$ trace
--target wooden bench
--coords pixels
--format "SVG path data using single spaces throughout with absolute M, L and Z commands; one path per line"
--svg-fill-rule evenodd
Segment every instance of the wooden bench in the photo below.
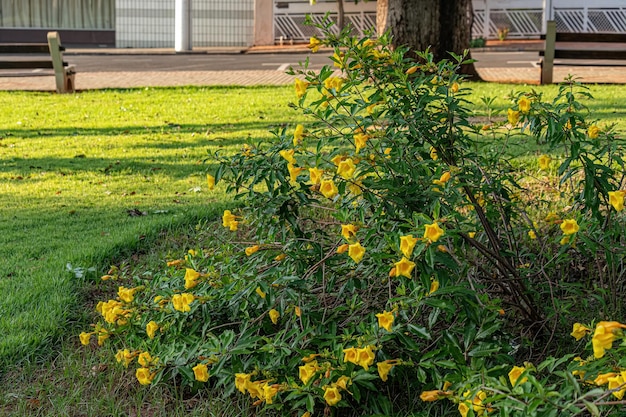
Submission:
M 618 33 L 576 33 L 556 32 L 556 21 L 548 21 L 546 34 L 540 37 L 545 40 L 544 50 L 538 53 L 544 58 L 540 61 L 541 71 L 540 84 L 549 84 L 553 82 L 553 73 L 554 65 L 558 65 L 561 63 L 555 63 L 554 59 L 583 60 L 622 60 L 626 61 L 626 34 Z M 582 65 L 599 65 L 586 63 Z M 577 65 L 569 63 L 565 65 Z
M 74 79 L 75 74 L 74 67 L 63 60 L 63 52 L 65 49 L 60 43 L 60 38 L 58 32 L 48 32 L 47 37 L 48 43 L 8 44 L 0 44 L 0 69 L 8 70 L 23 69 L 53 69 L 56 83 L 56 91 L 59 93 L 75 92 Z

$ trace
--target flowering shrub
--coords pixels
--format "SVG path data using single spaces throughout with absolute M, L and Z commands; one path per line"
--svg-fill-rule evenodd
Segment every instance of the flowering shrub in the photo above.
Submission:
M 248 143 L 238 156 L 214 155 L 220 167 L 206 178 L 210 190 L 222 183 L 245 205 L 224 212 L 221 225 L 232 237 L 213 248 L 193 250 L 148 279 L 111 272 L 106 279 L 120 283 L 116 298 L 97 305 L 102 318 L 93 331 L 80 334 L 81 343 L 115 341 L 119 366 L 133 367 L 140 384 L 174 381 L 198 388 L 203 384 L 217 385 L 225 394 L 250 396 L 254 404 L 288 415 L 316 415 L 332 411 L 386 415 L 416 399 L 463 415 L 547 416 L 580 413 L 583 408 L 596 415 L 619 405 L 626 385 L 625 346 L 612 348 L 625 326 L 616 321 L 598 321 L 592 338 L 593 358 L 575 358 L 567 352 L 534 365 L 522 361 L 545 357 L 530 341 L 547 345 L 559 326 L 571 326 L 572 314 L 589 312 L 565 301 L 573 294 L 614 290 L 621 284 L 622 235 L 617 231 L 626 192 L 621 190 L 621 149 L 613 129 L 588 122 L 577 85 L 570 79 L 550 103 L 534 92 L 517 94 L 505 120 L 492 119 L 482 126 L 472 122 L 462 78 L 457 72 L 465 57 L 453 55 L 450 61 L 434 62 L 428 51 L 418 53 L 418 62 L 406 58 L 404 48 L 390 49 L 386 38 L 358 40 L 329 34 L 324 42 L 334 47 L 332 64 L 315 73 L 305 67 L 296 71 L 294 108 L 308 116 L 309 124 L 275 129 L 272 143 Z M 518 170 L 494 140 L 509 142 L 522 133 L 544 148 L 532 177 Z M 591 287 L 585 279 L 566 276 L 556 289 L 549 274 L 589 267 L 601 261 L 602 285 Z M 583 339 L 591 328 L 577 323 L 572 334 Z M 555 169 L 560 181 L 552 185 L 542 172 Z M 604 314 L 616 311 L 599 296 L 601 307 L 594 310 Z M 321 41 L 312 39 L 311 48 L 318 49 Z

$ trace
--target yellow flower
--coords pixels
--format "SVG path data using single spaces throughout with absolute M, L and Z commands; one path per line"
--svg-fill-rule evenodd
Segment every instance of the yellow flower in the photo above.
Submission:
M 458 410 L 462 417 L 467 417 L 469 411 L 469 407 L 467 402 L 460 402 L 458 406 Z
M 369 366 L 371 366 L 374 362 L 375 356 L 372 349 L 372 346 L 366 346 L 365 348 L 361 348 L 357 349 L 356 353 L 357 357 L 357 364 L 363 367 L 367 371 Z
M 450 172 L 446 171 L 441 176 L 439 180 L 433 180 L 433 184 L 441 186 L 444 186 L 446 182 L 447 182 L 450 180 L 451 176 Z
M 603 357 L 606 350 L 611 348 L 613 342 L 616 338 L 616 333 L 621 332 L 621 329 L 626 328 L 626 325 L 613 321 L 602 321 L 597 324 L 592 340 L 592 344 L 595 358 L 599 359 Z
M 434 279 L 432 279 L 429 291 L 429 295 L 432 294 L 438 290 L 440 285 L 438 280 Z
M 383 362 L 379 362 L 377 363 L 377 367 L 378 373 L 382 381 L 385 382 L 387 381 L 389 372 L 390 372 L 394 365 L 394 364 L 389 361 L 385 361 Z
M 294 157 L 295 150 L 293 149 L 287 149 L 279 151 L 279 155 L 289 163 L 296 165 L 296 161 Z
M 324 171 L 323 169 L 315 168 L 309 168 L 310 180 L 311 184 L 320 184 L 322 180 L 322 178 Z
M 576 220 L 574 219 L 568 219 L 566 220 L 562 220 L 564 221 L 560 224 L 560 228 L 565 235 L 571 235 L 579 231 L 579 225 L 578 225 Z
M 600 130 L 598 126 L 596 125 L 592 125 L 588 127 L 587 133 L 590 139 L 597 139 L 599 135 Z
M 507 115 L 508 121 L 511 125 L 516 126 L 519 121 L 520 112 L 514 110 L 510 108 L 508 109 L 508 113 Z
M 186 271 L 184 279 L 185 279 L 185 286 L 184 284 L 185 289 L 188 289 L 193 288 L 198 285 L 198 280 L 201 276 L 201 274 L 193 269 L 189 268 L 186 268 Z
M 249 381 L 250 383 L 251 374 L 241 373 L 236 373 L 235 376 L 235 385 L 236 389 L 240 391 L 241 393 L 245 393 L 246 391 L 246 386 Z
M 246 382 L 246 389 L 252 398 L 262 398 L 264 394 L 263 393 L 263 387 L 261 382 L 257 381 L 253 382 L 249 380 L 247 381 Z
M 549 155 L 543 154 L 538 158 L 539 168 L 542 170 L 547 171 L 549 168 L 552 159 Z
M 272 308 L 269 312 L 269 315 L 271 320 L 273 324 L 277 324 L 280 316 L 280 314 L 277 310 L 273 309 Z
M 81 344 L 86 346 L 90 344 L 91 335 L 94 333 L 81 332 L 79 336 L 79 337 Z
M 120 300 L 126 303 L 131 303 L 134 299 L 134 293 L 138 290 L 134 288 L 126 288 L 122 286 L 118 286 L 118 296 Z
M 324 395 L 324 399 L 329 406 L 333 406 L 340 402 L 342 398 L 342 397 L 337 387 L 326 387 L 325 390 Z
M 518 105 L 519 111 L 525 114 L 529 112 L 531 108 L 531 102 L 527 97 L 523 96 L 518 100 Z
M 262 291 L 263 290 L 259 287 L 257 287 L 255 291 L 261 298 L 265 299 L 266 297 L 266 293 Z
M 295 129 L 294 133 L 293 142 L 294 147 L 300 144 L 304 135 L 304 126 L 300 124 L 298 124 Z
M 308 47 L 310 50 L 311 48 L 311 52 L 316 53 L 319 49 L 322 44 L 321 40 L 315 37 L 310 37 L 310 41 Z
M 356 364 L 358 363 L 358 357 L 357 348 L 351 347 L 353 348 L 343 349 L 344 357 L 343 361 L 346 362 L 350 362 Z
M 246 144 L 245 143 L 242 149 L 242 155 L 246 156 L 247 157 L 251 157 L 253 148 L 250 145 Z
M 151 383 L 154 378 L 155 374 L 151 373 L 149 369 L 144 367 L 141 367 L 137 369 L 135 374 L 138 381 L 141 385 L 147 385 L 151 384 Z
M 350 192 L 354 195 L 358 195 L 362 194 L 362 184 L 359 182 L 352 182 L 348 184 L 348 188 Z
M 155 335 L 156 332 L 159 328 L 158 324 L 154 321 L 150 321 L 146 326 L 146 332 L 149 338 L 152 339 L 156 336 Z
M 573 331 L 571 332 L 571 336 L 575 338 L 577 342 L 578 341 L 586 335 L 586 334 L 591 332 L 591 329 L 588 328 L 580 323 L 574 323 L 573 327 Z
M 348 251 L 349 249 L 349 244 L 342 244 L 337 248 L 337 252 L 338 254 L 342 254 Z
M 404 276 L 408 278 L 411 278 L 411 274 L 416 264 L 405 257 L 402 257 L 401 261 L 395 263 L 395 277 Z
M 214 190 L 215 184 L 215 177 L 209 174 L 208 173 L 206 177 L 207 179 L 208 189 L 210 190 Z
M 187 312 L 191 311 L 190 304 L 194 301 L 195 297 L 192 293 L 183 293 L 179 294 L 172 295 L 172 304 L 175 310 L 182 312 Z
M 415 246 L 418 240 L 418 239 L 414 237 L 411 235 L 400 236 L 400 249 L 403 254 L 406 258 L 410 258 L 413 252 Z
M 307 89 L 309 85 L 309 83 L 297 78 L 295 80 L 295 88 L 296 94 L 298 98 L 302 98 L 306 92 Z
M 604 385 L 608 383 L 610 378 L 616 377 L 618 374 L 614 372 L 610 372 L 603 374 L 599 374 L 594 381 L 595 384 L 599 386 Z
M 562 237 L 559 243 L 561 244 L 559 245 L 565 245 L 569 243 L 570 243 L 570 236 L 567 235 Z
M 438 155 L 437 150 L 433 147 L 431 145 L 430 150 L 430 156 L 432 160 L 436 160 L 438 159 Z
M 324 197 L 331 199 L 337 195 L 338 194 L 338 190 L 336 186 L 333 181 L 334 180 L 322 180 L 320 184 L 320 191 Z
M 337 386 L 343 389 L 343 390 L 347 390 L 347 385 L 352 383 L 349 377 L 344 375 L 341 375 L 343 376 L 339 377 L 335 384 Z
M 348 241 L 353 240 L 356 236 L 357 227 L 352 224 L 349 224 L 345 225 L 341 224 L 341 235 Z
M 526 368 L 518 366 L 514 366 L 510 371 L 508 374 L 509 380 L 512 386 L 516 385 L 522 373 L 526 371 Z M 525 383 L 528 379 L 525 377 L 519 381 L 520 384 Z
M 118 350 L 118 351 L 115 356 L 116 359 L 118 363 L 123 363 L 124 368 L 127 368 L 134 358 L 135 355 L 131 353 L 128 349 L 124 349 L 122 350 Z
M 317 371 L 319 367 L 318 366 L 317 361 L 313 361 L 311 362 L 304 364 L 306 365 L 299 366 L 299 377 L 302 382 L 306 385 L 310 379 L 314 376 Z
M 356 169 L 356 167 L 352 159 L 348 158 L 340 162 L 337 168 L 337 174 L 341 176 L 343 178 L 347 180 L 352 178 Z
M 287 255 L 283 253 L 278 255 L 274 258 L 274 261 L 279 262 L 280 262 L 285 259 Z
M 245 250 L 245 254 L 248 256 L 250 256 L 255 253 L 260 249 L 260 246 L 258 245 L 252 245 L 254 246 L 247 247 Z
M 293 164 L 289 163 L 287 166 L 290 177 L 290 184 L 295 185 L 296 185 L 297 182 L 297 178 L 299 175 L 305 168 L 299 167 L 294 166 Z
M 626 371 L 621 371 L 619 375 L 612 377 L 608 379 L 608 390 L 616 390 L 612 394 L 621 401 L 626 391 Z
M 405 71 L 406 76 L 407 75 L 410 75 L 416 72 L 419 67 L 417 66 L 413 66 L 409 68 Z
M 338 166 L 340 162 L 344 160 L 346 157 L 346 156 L 339 154 L 335 156 L 334 156 L 331 160 L 335 166 Z
M 358 154 L 361 149 L 365 148 L 367 142 L 369 138 L 369 135 L 368 135 L 361 132 L 354 134 L 353 136 L 355 143 L 356 153 Z
M 223 227 L 231 227 L 231 225 L 234 221 L 236 224 L 236 216 L 233 215 L 230 210 L 225 210 L 222 217 L 223 225 Z
M 208 369 L 206 365 L 202 363 L 200 363 L 193 367 L 192 369 L 194 373 L 195 380 L 199 381 L 200 382 L 207 382 L 209 378 L 209 376 Z
M 433 390 L 429 391 L 425 391 L 420 394 L 420 399 L 425 402 L 433 402 L 438 400 L 448 395 L 450 395 L 450 392 L 443 391 L 439 390 Z
M 301 308 L 299 306 L 295 306 L 294 309 L 294 313 L 297 317 L 301 317 L 302 313 Z
M 144 367 L 149 367 L 152 363 L 156 362 L 156 360 L 152 358 L 149 352 L 142 352 L 138 357 L 138 364 Z
M 327 90 L 334 89 L 336 90 L 340 90 L 342 86 L 344 81 L 342 78 L 336 77 L 328 77 L 328 78 L 324 80 L 324 85 Z
M 106 340 L 110 337 L 110 333 L 105 329 L 100 329 L 97 335 L 97 342 L 99 346 L 102 346 Z M 126 321 L 124 320 L 118 320 L 117 323 L 118 325 L 122 325 L 126 323 Z
M 480 390 L 481 391 L 478 391 L 476 395 L 472 401 L 472 407 L 477 416 L 481 416 L 484 414 L 485 408 L 482 403 L 487 397 L 487 395 L 484 391 Z
M 334 52 L 332 59 L 333 61 L 333 65 L 339 68 L 343 68 L 345 64 L 344 60 L 345 58 L 343 53 L 340 53 Z
M 355 263 L 359 263 L 362 259 L 365 253 L 365 247 L 361 246 L 360 242 L 357 242 L 348 246 L 348 255 L 352 258 Z
M 608 192 L 609 200 L 610 205 L 617 211 L 622 211 L 624 207 L 624 199 L 626 196 L 626 191 L 622 190 L 617 190 L 619 191 L 614 191 Z
M 426 238 L 430 240 L 430 242 L 436 242 L 444 235 L 444 231 L 440 228 L 437 222 L 434 223 L 425 225 L 424 239 L 425 238 Z
M 455 82 L 450 86 L 450 91 L 453 93 L 457 93 L 459 89 L 460 88 L 459 83 Z
M 537 237 L 535 231 L 531 230 L 529 230 L 528 233 L 528 235 L 531 240 L 535 240 Z
M 378 319 L 378 326 L 385 329 L 386 331 L 391 332 L 392 330 L 392 326 L 394 321 L 394 317 L 392 312 L 383 311 L 383 313 L 379 313 L 375 315 Z
M 266 383 L 263 387 L 263 398 L 267 404 L 272 404 L 274 396 L 278 393 L 280 389 L 280 385 L 278 384 L 268 384 Z

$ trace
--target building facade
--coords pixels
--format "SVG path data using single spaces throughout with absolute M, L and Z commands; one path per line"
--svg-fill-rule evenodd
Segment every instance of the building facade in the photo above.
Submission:
M 175 41 L 175 4 L 177 0 L 0 0 L 0 43 L 29 42 L 44 42 L 47 30 L 60 30 L 64 44 L 132 48 L 173 48 Z M 337 9 L 335 0 L 200 0 L 188 0 L 191 5 L 191 42 L 194 47 L 245 47 L 283 42 L 307 42 L 310 36 L 319 34 L 316 28 L 305 24 L 307 14 L 317 23 L 327 14 L 336 19 Z M 559 30 L 575 32 L 626 32 L 626 0 L 489 0 L 473 0 L 474 18 L 473 37 L 497 38 L 499 33 L 506 32 L 508 38 L 536 38 L 543 32 L 545 19 L 555 19 Z M 344 0 L 346 20 L 360 36 L 375 27 L 376 0 L 354 2 Z

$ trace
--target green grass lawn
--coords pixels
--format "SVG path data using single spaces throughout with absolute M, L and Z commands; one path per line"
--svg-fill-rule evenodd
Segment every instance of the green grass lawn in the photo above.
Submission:
M 190 88 L 93 91 L 72 95 L 59 95 L 43 93 L 0 92 L 3 109 L 0 115 L 0 237 L 0 359 L 0 372 L 14 372 L 29 363 L 45 362 L 58 374 L 52 360 L 61 353 L 72 362 L 91 367 L 99 364 L 82 364 L 84 357 L 76 356 L 67 340 L 73 340 L 89 321 L 91 312 L 84 312 L 86 281 L 78 271 L 93 268 L 92 276 L 100 276 L 113 263 L 132 258 L 134 252 L 148 252 L 165 236 L 161 231 L 168 230 L 183 235 L 181 246 L 187 245 L 194 226 L 214 217 L 224 208 L 228 198 L 222 191 L 207 193 L 204 172 L 212 167 L 203 162 L 207 155 L 216 151 L 239 152 L 246 141 L 271 137 L 269 130 L 277 126 L 305 121 L 304 117 L 286 105 L 295 98 L 292 86 L 248 88 Z M 597 99 L 588 103 L 593 115 L 602 123 L 615 123 L 624 130 L 626 86 L 592 86 L 590 91 Z M 471 102 L 478 103 L 481 96 L 495 96 L 494 105 L 506 113 L 508 92 L 534 88 L 549 97 L 555 95 L 556 87 L 533 87 L 471 83 Z M 477 103 L 474 116 L 484 117 L 486 109 Z M 78 384 L 90 378 L 76 369 Z M 23 385 L 32 384 L 30 376 L 23 376 Z
M 76 297 L 82 283 L 66 267 L 96 268 L 98 275 L 111 259 L 118 258 L 158 237 L 158 231 L 176 224 L 190 223 L 201 217 L 212 216 L 219 208 L 222 193 L 206 193 L 204 160 L 208 153 L 223 149 L 228 152 L 239 151 L 246 140 L 269 136 L 268 130 L 275 125 L 292 122 L 297 114 L 286 106 L 292 90 L 284 88 L 146 89 L 86 92 L 74 95 L 8 92 L 0 94 L 3 109 L 0 119 L 0 257 L 0 367 L 25 359 L 49 345 L 62 333 L 76 331 L 69 327 L 81 301 Z

